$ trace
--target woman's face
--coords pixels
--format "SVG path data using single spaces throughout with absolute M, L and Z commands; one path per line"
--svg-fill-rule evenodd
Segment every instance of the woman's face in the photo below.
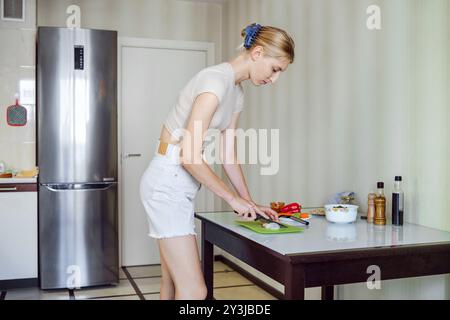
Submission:
M 258 51 L 256 47 L 255 49 L 251 54 L 253 62 L 250 69 L 250 79 L 252 83 L 256 86 L 258 86 L 275 83 L 278 79 L 281 73 L 286 70 L 290 63 L 287 58 L 274 58 L 269 56 L 265 56 L 262 51 Z M 263 50 L 261 46 L 260 48 Z

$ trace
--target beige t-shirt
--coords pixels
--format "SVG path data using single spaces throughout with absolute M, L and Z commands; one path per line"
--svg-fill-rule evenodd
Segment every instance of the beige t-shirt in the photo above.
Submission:
M 229 125 L 231 121 L 233 113 L 241 112 L 243 110 L 244 96 L 242 85 L 235 85 L 235 75 L 231 64 L 227 63 L 217 65 L 206 68 L 197 73 L 180 92 L 176 105 L 170 112 L 164 123 L 169 132 L 179 141 L 182 136 L 182 129 L 186 128 L 194 102 L 199 95 L 206 92 L 215 94 L 218 98 L 219 104 L 210 124 L 209 129 L 214 129 L 225 130 Z

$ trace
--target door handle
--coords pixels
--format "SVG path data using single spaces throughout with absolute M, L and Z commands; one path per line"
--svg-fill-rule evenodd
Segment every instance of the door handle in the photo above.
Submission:
M 14 187 L 10 188 L 0 188 L 0 192 L 3 191 L 17 191 L 17 187 Z
M 125 154 L 124 153 L 123 158 L 137 158 L 142 156 L 142 154 Z

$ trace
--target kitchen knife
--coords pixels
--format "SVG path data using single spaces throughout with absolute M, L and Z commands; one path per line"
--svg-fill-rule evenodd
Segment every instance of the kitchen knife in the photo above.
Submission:
M 288 217 L 293 220 L 303 224 L 305 225 L 309 225 L 309 222 L 304 220 L 303 219 L 292 216 Z

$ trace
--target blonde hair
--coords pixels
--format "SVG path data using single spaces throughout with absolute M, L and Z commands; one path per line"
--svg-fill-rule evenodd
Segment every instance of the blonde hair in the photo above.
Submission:
M 275 27 L 269 26 L 261 26 L 253 41 L 251 47 L 246 48 L 241 44 L 241 50 L 245 51 L 249 51 L 257 46 L 262 46 L 264 49 L 267 55 L 276 58 L 286 58 L 290 60 L 290 63 L 293 63 L 295 58 L 295 45 L 294 41 L 290 35 L 285 31 L 281 29 Z M 241 35 L 245 40 L 247 36 L 246 30 L 250 27 L 257 25 L 253 24 L 243 29 Z

